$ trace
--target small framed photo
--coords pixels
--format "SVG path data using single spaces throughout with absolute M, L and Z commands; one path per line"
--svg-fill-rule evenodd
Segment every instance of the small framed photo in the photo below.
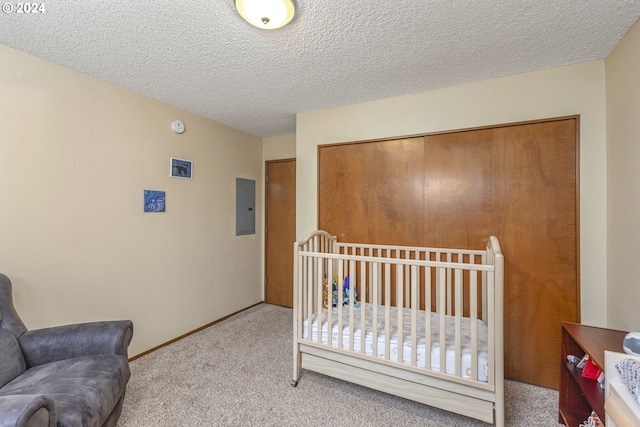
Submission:
M 192 161 L 182 159 L 172 158 L 170 160 L 170 176 L 172 177 L 188 179 L 192 179 L 193 170 L 193 166 Z

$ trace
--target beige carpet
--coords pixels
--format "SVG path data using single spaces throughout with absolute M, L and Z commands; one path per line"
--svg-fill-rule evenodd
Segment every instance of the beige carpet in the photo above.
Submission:
M 181 426 L 463 426 L 488 426 L 488 424 L 304 370 L 298 388 L 291 387 L 292 367 L 292 310 L 283 307 L 261 304 L 171 345 L 131 362 L 132 377 L 129 383 L 119 427 Z M 506 387 L 506 426 L 533 426 L 556 427 L 558 391 L 507 380 Z

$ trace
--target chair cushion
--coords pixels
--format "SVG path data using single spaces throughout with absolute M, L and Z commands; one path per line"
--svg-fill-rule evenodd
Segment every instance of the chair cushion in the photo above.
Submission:
M 31 394 L 41 394 L 48 395 L 54 400 L 58 419 L 58 427 L 82 427 L 101 426 L 113 410 L 124 391 L 130 376 L 129 366 L 126 357 L 111 355 L 98 355 L 73 358 L 54 362 L 28 369 L 20 376 L 0 389 L 0 395 Z
M 4 329 L 0 329 L 0 387 L 2 387 L 20 375 L 25 372 L 26 366 L 23 355 L 16 338 L 12 333 Z

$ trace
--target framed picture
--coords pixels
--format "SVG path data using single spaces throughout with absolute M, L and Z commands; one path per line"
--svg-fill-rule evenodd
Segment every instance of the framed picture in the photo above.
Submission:
M 144 212 L 165 212 L 165 191 L 144 190 Z
M 192 161 L 182 159 L 172 158 L 170 160 L 170 176 L 178 178 L 192 179 L 193 167 Z

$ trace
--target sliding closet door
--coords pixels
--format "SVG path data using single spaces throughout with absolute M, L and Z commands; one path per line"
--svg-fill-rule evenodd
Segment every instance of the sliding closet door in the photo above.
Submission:
M 577 176 L 576 119 L 565 120 L 501 128 L 494 130 L 495 173 L 494 188 L 495 193 L 494 222 L 495 234 L 500 238 L 505 256 L 505 321 L 504 325 L 506 358 L 505 373 L 506 377 L 558 389 L 561 321 L 578 321 L 578 283 Z

